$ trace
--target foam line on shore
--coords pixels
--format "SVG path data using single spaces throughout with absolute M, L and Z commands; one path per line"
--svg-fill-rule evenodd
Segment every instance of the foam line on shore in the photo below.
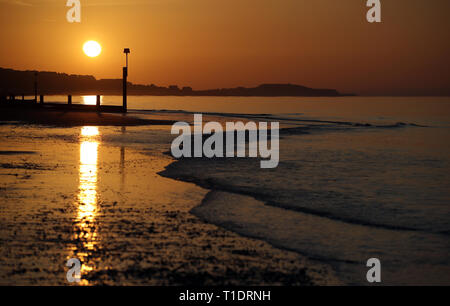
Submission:
M 200 205 L 192 209 L 192 213 L 204 221 L 209 222 L 247 237 L 263 240 L 278 248 L 296 252 L 309 258 L 331 265 L 343 282 L 355 285 L 366 284 L 365 273 L 365 261 L 373 255 L 376 248 L 366 246 L 365 241 L 369 241 L 376 246 L 384 242 L 376 237 L 391 237 L 392 244 L 387 251 L 387 255 L 383 256 L 385 277 L 390 278 L 394 284 L 408 284 L 407 274 L 399 273 L 396 263 L 399 257 L 396 250 L 396 245 L 403 244 L 413 252 L 416 245 L 414 241 L 424 239 L 437 240 L 441 238 L 418 234 L 411 235 L 407 232 L 366 227 L 362 225 L 349 224 L 322 217 L 284 209 L 267 205 L 253 197 L 227 192 L 212 190 L 205 197 Z
M 258 120 L 280 121 L 303 123 L 333 124 L 337 125 L 353 127 L 362 127 L 385 128 L 396 128 L 409 126 L 414 127 L 428 127 L 414 123 L 398 122 L 387 124 L 376 124 L 364 122 L 341 121 L 329 120 L 322 120 L 310 118 L 299 118 L 283 117 L 278 115 L 261 113 L 261 114 L 230 113 L 216 112 L 200 112 L 205 116 L 216 116 L 230 118 L 240 118 Z M 149 112 L 153 113 L 172 114 L 189 114 L 193 115 L 199 112 L 186 111 L 182 110 L 143 110 L 133 109 L 132 112 L 140 113 L 145 113 Z
M 185 160 L 179 160 L 168 165 L 164 171 L 158 173 L 159 175 L 178 180 L 193 183 L 203 188 L 211 190 L 219 190 L 225 192 L 242 195 L 243 196 L 249 196 L 266 204 L 271 206 L 301 213 L 312 215 L 336 221 L 350 224 L 396 231 L 423 232 L 427 232 L 427 231 L 405 226 L 397 226 L 360 220 L 352 218 L 347 218 L 329 213 L 304 207 L 290 206 L 271 200 L 267 200 L 267 195 L 254 192 L 249 190 L 237 188 L 230 185 L 224 185 L 212 180 L 207 179 L 205 180 L 184 174 L 176 168 L 176 163 L 189 162 Z M 436 234 L 448 235 L 448 232 L 444 231 L 435 233 Z

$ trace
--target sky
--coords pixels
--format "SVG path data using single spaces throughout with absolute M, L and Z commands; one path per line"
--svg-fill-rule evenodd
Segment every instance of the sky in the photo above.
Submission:
M 264 83 L 294 83 L 316 88 L 332 88 L 344 93 L 354 93 L 362 95 L 450 95 L 450 17 L 450 0 L 381 0 L 382 23 L 368 23 L 366 19 L 366 0 L 137 0 L 81 0 L 81 23 L 68 23 L 66 19 L 66 0 L 0 0 L 0 67 L 24 70 L 40 70 L 93 75 L 97 78 L 120 78 L 124 61 L 123 47 L 131 48 L 129 60 L 129 81 L 140 84 L 191 86 L 195 89 L 219 88 L 241 86 L 254 86 Z M 99 57 L 89 58 L 82 51 L 83 42 L 94 39 L 102 45 L 102 52 Z

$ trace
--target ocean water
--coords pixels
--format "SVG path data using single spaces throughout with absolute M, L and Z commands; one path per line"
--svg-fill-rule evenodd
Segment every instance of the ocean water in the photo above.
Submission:
M 266 241 L 279 248 L 291 250 L 332 266 L 346 284 L 366 284 L 367 260 L 373 257 L 380 259 L 382 266 L 382 284 L 445 284 L 450 285 L 450 97 L 377 97 L 301 98 L 155 97 L 129 97 L 129 113 L 142 117 L 158 116 L 193 121 L 192 112 L 202 112 L 205 120 L 246 120 L 279 121 L 282 129 L 280 136 L 280 163 L 276 169 L 259 169 L 259 159 L 184 159 L 171 164 L 162 175 L 195 183 L 213 191 L 191 212 L 205 220 L 244 235 Z M 152 150 L 156 136 L 143 132 L 122 135 L 110 140 Z M 121 105 L 121 96 L 106 96 L 102 98 L 102 104 Z M 94 97 L 74 97 L 75 103 L 95 103 Z M 162 136 L 169 150 L 171 137 L 167 129 Z M 65 101 L 65 96 L 46 97 L 46 101 Z
M 213 113 L 247 113 L 241 117 L 280 121 L 284 127 L 299 127 L 281 134 L 279 167 L 271 170 L 259 169 L 259 161 L 247 159 L 199 159 L 183 160 L 171 165 L 163 175 L 197 183 L 215 191 L 194 213 L 208 221 L 233 230 L 244 235 L 268 241 L 278 247 L 296 251 L 309 257 L 331 264 L 347 284 L 366 284 L 367 260 L 374 257 L 382 262 L 383 284 L 450 284 L 450 142 L 450 98 L 361 98 L 353 97 L 310 101 L 306 99 L 286 98 L 273 102 L 273 98 L 263 98 L 259 104 L 252 98 L 253 109 L 240 108 L 242 98 L 220 102 L 214 110 L 215 101 L 211 101 L 204 108 Z M 185 108 L 178 104 L 172 108 L 189 112 L 201 110 L 200 102 L 187 103 Z M 216 197 L 215 192 L 224 192 Z
M 185 97 L 163 96 L 128 96 L 128 107 L 129 111 L 152 110 L 162 110 L 175 111 L 179 110 L 188 112 L 250 114 L 275 114 L 293 118 L 316 117 L 320 119 L 336 119 L 357 121 L 383 121 L 387 122 L 396 120 L 407 121 L 415 121 L 422 124 L 431 123 L 440 125 L 449 123 L 450 103 L 450 97 L 322 97 Z M 105 105 L 122 105 L 122 96 L 101 96 L 101 103 Z M 94 105 L 96 101 L 96 96 L 73 96 L 73 103 Z M 44 101 L 66 103 L 67 96 L 46 96 Z

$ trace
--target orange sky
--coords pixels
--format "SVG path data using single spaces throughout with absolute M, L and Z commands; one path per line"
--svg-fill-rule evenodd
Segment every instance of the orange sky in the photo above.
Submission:
M 125 46 L 131 48 L 129 80 L 135 83 L 165 85 L 191 86 L 196 89 L 257 85 L 261 83 L 295 83 L 313 87 L 335 88 L 342 92 L 352 92 L 360 94 L 450 94 L 450 17 L 450 0 L 382 0 L 382 24 L 370 24 L 365 20 L 366 11 L 365 0 L 130 0 L 82 0 L 82 23 L 73 25 L 66 21 L 66 0 L 0 0 L 0 67 L 19 69 L 32 69 L 94 75 L 98 78 L 120 78 L 124 58 L 122 51 Z M 88 58 L 82 51 L 83 42 L 93 39 L 103 46 L 103 53 L 97 58 Z

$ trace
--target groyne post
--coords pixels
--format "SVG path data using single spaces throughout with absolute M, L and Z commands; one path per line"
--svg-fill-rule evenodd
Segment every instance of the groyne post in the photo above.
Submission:
M 127 110 L 127 67 L 123 67 L 123 111 L 126 112 Z
M 96 106 L 99 107 L 100 107 L 101 101 L 100 95 L 97 95 L 96 98 Z
M 71 105 L 72 103 L 72 95 L 68 95 L 68 104 Z
M 127 66 L 123 67 L 123 112 L 127 112 L 127 85 L 128 67 L 128 54 L 130 54 L 130 50 L 129 48 L 125 48 L 124 51 L 125 56 L 126 54 L 126 65 Z
M 44 102 L 44 95 L 40 95 L 40 104 L 43 104 Z

